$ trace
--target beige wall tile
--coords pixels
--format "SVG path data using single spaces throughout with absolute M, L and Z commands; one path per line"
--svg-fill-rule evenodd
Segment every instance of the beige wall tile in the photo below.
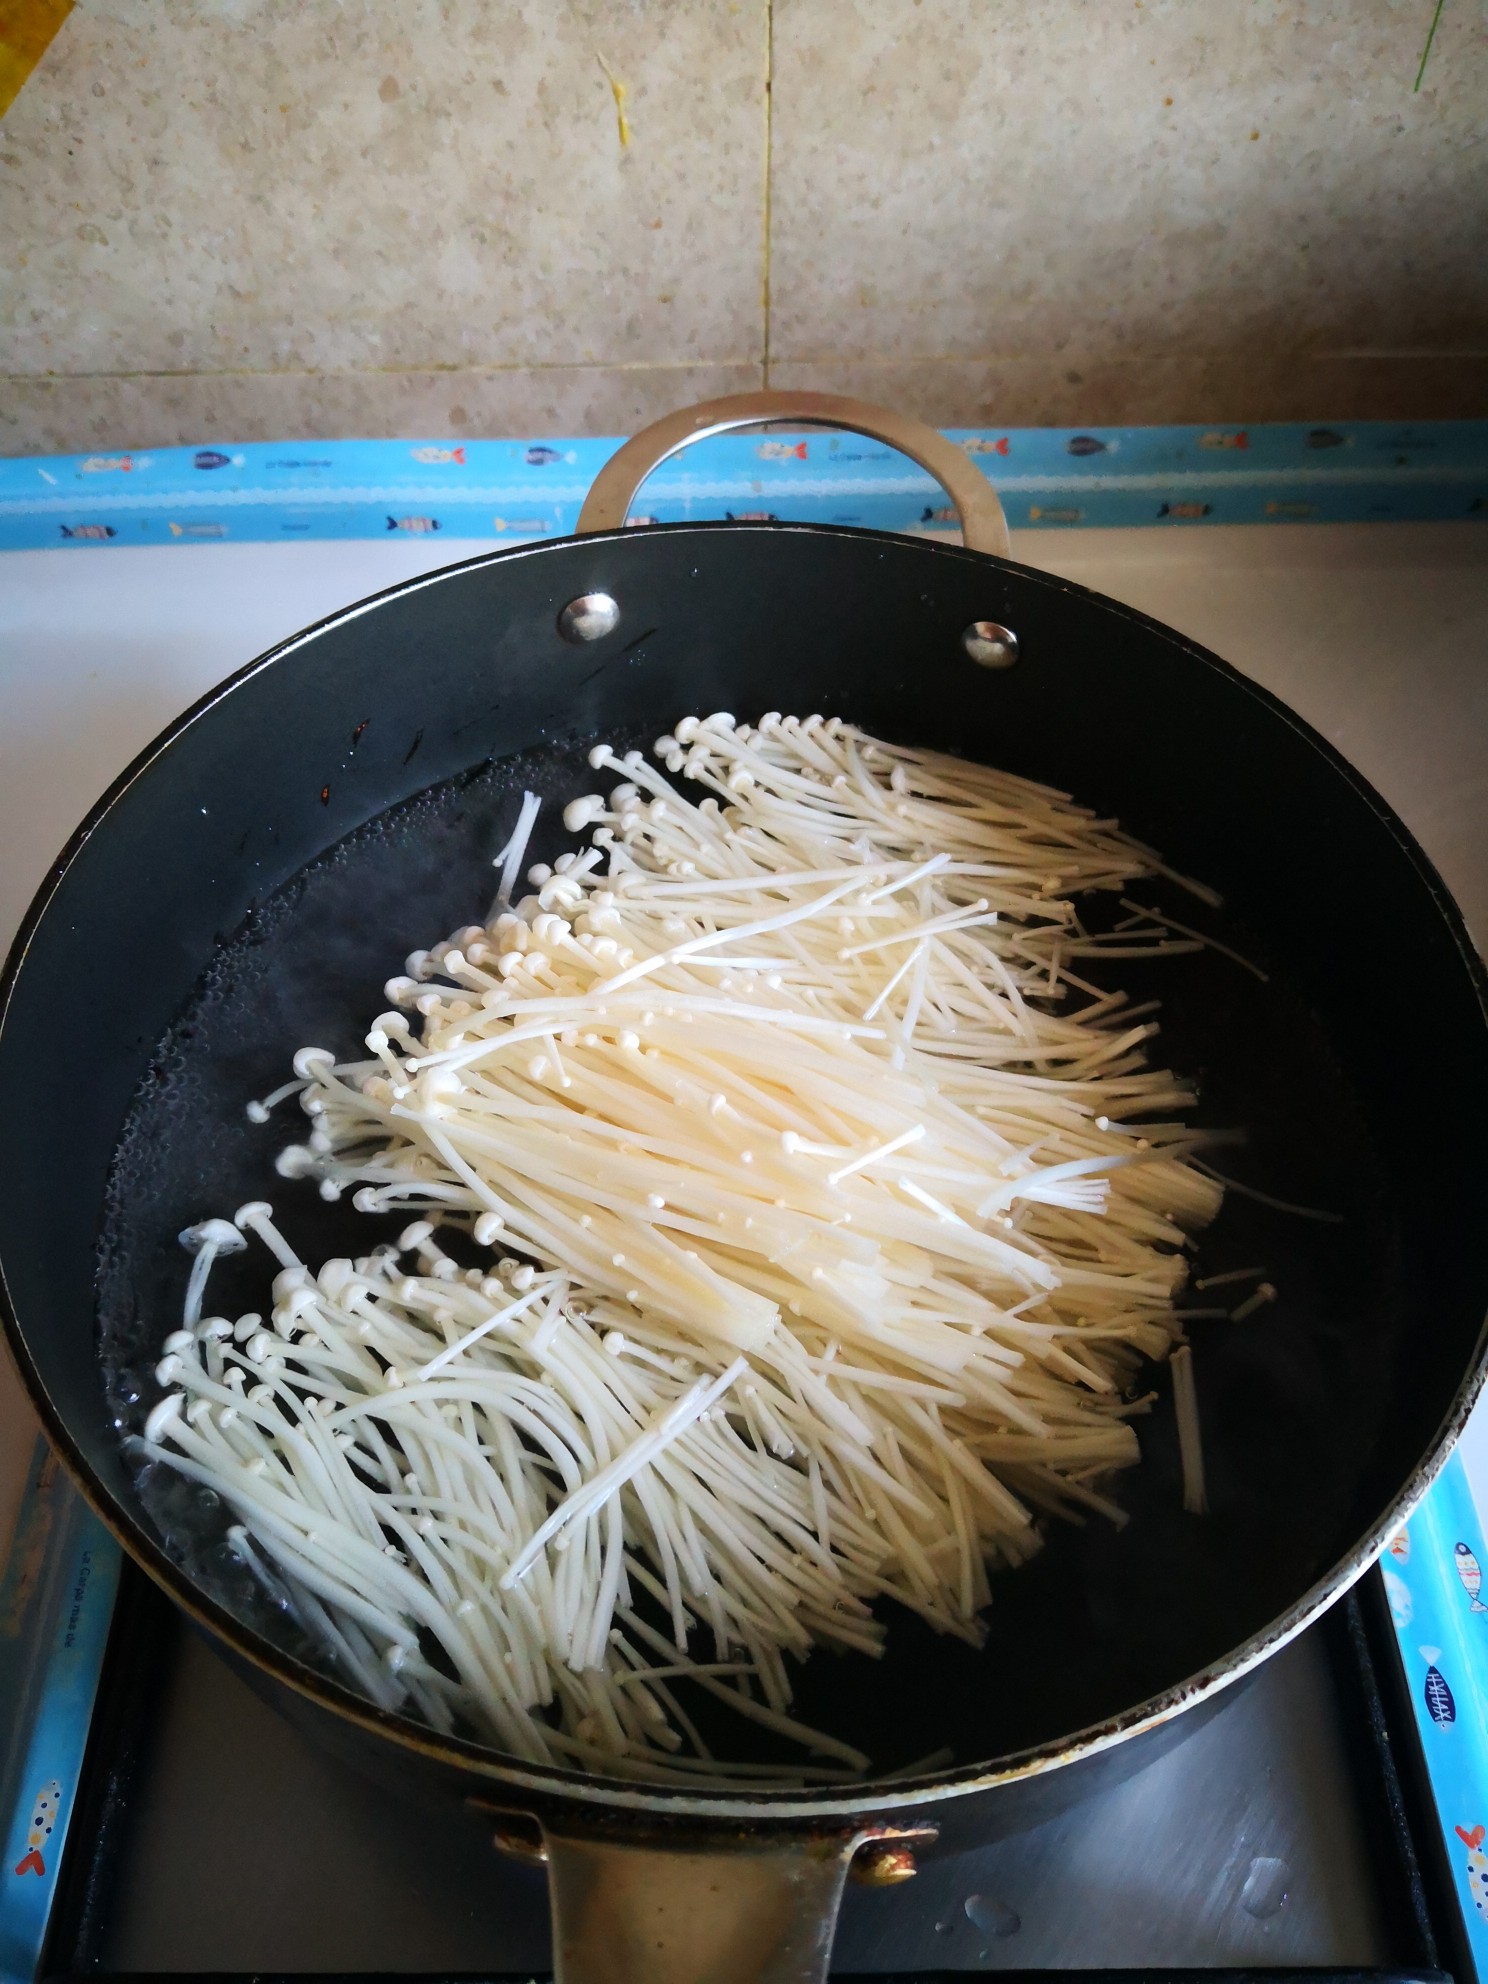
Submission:
M 1488 418 L 1488 357 L 1439 359 L 1311 357 L 1289 353 L 1242 351 L 1202 357 L 1157 356 L 1113 361 L 1097 357 L 998 360 L 866 360 L 778 361 L 770 367 L 772 385 L 844 393 L 903 410 L 940 426 L 1050 426 L 1380 419 Z
M 725 362 L 756 358 L 762 339 L 765 0 L 671 0 L 657 6 L 588 0 L 386 0 L 97 0 L 76 9 L 0 128 L 0 372 L 412 369 L 548 363 Z M 626 88 L 630 141 L 624 148 L 601 57 Z
M 1488 350 L 1488 146 L 1481 141 L 1488 95 L 1488 42 L 1477 7 L 1446 7 L 1420 95 L 1411 90 L 1431 9 L 1412 0 L 1309 0 L 1297 5 L 1208 0 L 826 0 L 774 0 L 772 357 L 1066 357 L 1071 366 L 1141 354 L 1245 353 L 1247 363 L 1296 351 Z
M 1411 92 L 1429 5 L 1421 0 L 775 0 L 82 0 L 0 128 L 0 452 L 357 433 L 617 432 L 700 395 L 772 380 L 863 392 L 952 425 L 1488 415 L 1488 49 L 1479 0 L 1446 6 L 1422 92 Z M 772 54 L 769 326 L 765 316 L 766 38 Z M 627 146 L 601 58 L 626 89 Z
M 532 434 L 628 434 L 675 408 L 728 393 L 757 389 L 762 381 L 759 365 L 543 368 L 497 372 L 240 374 L 0 380 L 0 454 L 88 452 L 100 448 L 143 448 L 202 442 L 387 436 L 472 437 Z

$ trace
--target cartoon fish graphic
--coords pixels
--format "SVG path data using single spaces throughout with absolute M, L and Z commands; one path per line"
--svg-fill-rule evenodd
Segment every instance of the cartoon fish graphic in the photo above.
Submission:
M 463 446 L 453 448 L 434 446 L 419 446 L 410 451 L 411 459 L 424 465 L 465 464 L 465 450 Z
M 1265 514 L 1270 517 L 1289 519 L 1303 519 L 1311 517 L 1315 514 L 1315 506 L 1309 504 L 1268 501 L 1265 507 Z
M 1340 434 L 1330 428 L 1315 428 L 1306 435 L 1306 445 L 1309 449 L 1320 450 L 1350 445 L 1350 437 Z
M 1215 430 L 1206 433 L 1199 438 L 1199 445 L 1207 449 L 1231 449 L 1246 450 L 1249 445 L 1247 430 Z
M 808 444 L 804 440 L 795 444 L 776 441 L 763 441 L 758 445 L 757 452 L 760 459 L 773 461 L 804 460 L 808 459 Z
M 625 528 L 638 528 L 650 526 L 659 522 L 659 518 L 653 515 L 645 514 L 635 514 L 625 517 Z
M 1389 1556 L 1402 1566 L 1409 1562 L 1411 1551 L 1410 1533 L 1407 1528 L 1403 1528 L 1392 1537 L 1387 1547 Z
M 1485 1827 L 1480 1823 L 1468 1830 L 1458 1825 L 1453 1829 L 1468 1848 L 1467 1869 L 1469 1889 L 1473 1903 L 1479 1914 L 1488 1920 L 1488 1853 L 1484 1853 Z
M 547 520 L 541 518 L 509 519 L 496 515 L 492 520 L 494 530 L 498 533 L 510 532 L 519 534 L 532 535 L 546 534 L 549 528 Z
M 1413 1601 L 1409 1588 L 1399 1575 L 1385 1566 L 1382 1574 L 1393 1622 L 1398 1630 L 1402 1630 L 1411 1624 L 1413 1616 Z
M 388 514 L 386 526 L 388 530 L 397 530 L 412 534 L 422 534 L 439 530 L 441 526 L 438 520 L 431 517 L 412 515 L 399 519 Z
M 730 521 L 759 522 L 767 521 L 771 522 L 779 520 L 774 513 L 759 511 L 745 511 L 736 513 L 732 512 L 725 512 L 726 520 Z
M 67 540 L 90 541 L 103 541 L 114 538 L 117 534 L 115 527 L 104 524 L 84 524 L 71 527 L 63 525 L 59 526 L 62 538 Z
M 988 453 L 995 453 L 1004 457 L 1008 455 L 1010 443 L 1006 436 L 991 441 L 977 435 L 963 440 L 960 444 L 965 452 L 972 455 Z
M 173 537 L 178 538 L 185 537 L 215 539 L 224 538 L 227 534 L 227 526 L 219 522 L 205 522 L 182 525 L 174 522 L 169 522 L 168 527 Z
M 1418 1649 L 1427 1666 L 1423 1687 L 1423 1695 L 1428 1712 L 1439 1727 L 1447 1727 L 1456 1721 L 1456 1703 L 1449 1686 L 1436 1664 L 1441 1657 L 1441 1649 L 1430 1646 L 1423 1646 Z
M 62 1789 L 59 1781 L 54 1778 L 45 1783 L 38 1791 L 27 1837 L 28 1852 L 13 1869 L 18 1876 L 31 1871 L 42 1877 L 46 1871 L 42 1850 L 51 1836 L 59 1813 Z
M 1170 503 L 1164 502 L 1156 515 L 1160 517 L 1171 517 L 1181 519 L 1199 519 L 1212 513 L 1212 507 L 1209 503 L 1195 502 L 1186 502 Z
M 115 456 L 90 456 L 82 462 L 80 472 L 87 473 L 116 472 L 130 472 L 150 467 L 152 457 L 123 454 Z
M 921 517 L 921 523 L 953 523 L 958 521 L 958 514 L 953 505 L 952 506 L 928 507 L 923 510 Z
M 1109 451 L 1109 444 L 1095 437 L 1083 434 L 1072 437 L 1066 444 L 1066 453 L 1076 457 L 1086 457 Z
M 1473 1612 L 1488 1612 L 1488 1606 L 1481 1601 L 1479 1594 L 1482 1583 L 1482 1569 L 1472 1550 L 1465 1542 L 1459 1541 L 1454 1545 L 1454 1563 L 1457 1574 L 1470 1600 L 1469 1610 Z
M 1080 508 L 1060 507 L 1047 507 L 1032 505 L 1029 511 L 1030 522 L 1045 521 L 1055 523 L 1078 523 L 1082 518 L 1083 512 Z
M 203 449 L 195 452 L 192 465 L 198 470 L 209 471 L 229 466 L 242 467 L 246 458 L 242 455 L 229 455 L 217 450 Z
M 526 448 L 524 458 L 527 464 L 533 466 L 545 466 L 562 462 L 573 463 L 577 458 L 573 451 L 564 453 L 547 444 L 536 444 Z

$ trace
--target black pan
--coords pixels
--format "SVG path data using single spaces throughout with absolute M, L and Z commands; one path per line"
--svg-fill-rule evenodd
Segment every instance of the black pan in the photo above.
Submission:
M 775 394 L 696 410 L 631 443 L 601 479 L 576 538 L 486 555 L 353 606 L 247 667 L 156 740 L 81 826 L 36 899 L 0 984 L 0 1259 L 7 1330 L 31 1394 L 82 1489 L 131 1554 L 301 1723 L 413 1795 L 461 1795 L 498 1814 L 505 1843 L 549 1857 L 560 1975 L 570 1981 L 819 1977 L 845 1868 L 899 1878 L 932 1842 L 990 1836 L 1039 1819 L 1101 1772 L 1130 1769 L 1346 1589 L 1425 1488 L 1479 1390 L 1488 1293 L 1488 1048 L 1484 973 L 1445 888 L 1396 816 L 1317 734 L 1222 661 L 1121 605 L 1007 561 L 1000 512 L 981 474 L 939 437 L 849 403 Z M 997 1581 L 990 1639 L 980 1655 L 896 1618 L 883 1664 L 818 1657 L 802 1671 L 801 1712 L 866 1748 L 886 1774 L 948 1742 L 953 1768 L 855 1790 L 684 1794 L 533 1767 L 372 1709 L 328 1673 L 218 1543 L 221 1522 L 179 1478 L 132 1477 L 119 1437 L 152 1403 L 150 1370 L 180 1307 L 180 1226 L 262 1193 L 280 1132 L 244 1123 L 242 1100 L 273 1085 L 298 1043 L 348 1043 L 405 951 L 483 913 L 491 858 L 523 785 L 560 797 L 590 788 L 589 742 L 647 743 L 687 712 L 834 712 L 889 737 L 960 752 L 1072 790 L 1224 893 L 1224 911 L 1179 910 L 1270 973 L 1263 982 L 1218 954 L 1123 969 L 1123 983 L 1163 998 L 1163 1058 L 1200 1082 L 1202 1120 L 1247 1129 L 1228 1168 L 1271 1195 L 1343 1216 L 1326 1224 L 1232 1195 L 1203 1248 L 1211 1268 L 1263 1262 L 1282 1299 L 1244 1324 L 1214 1327 L 1199 1350 L 1212 1514 L 1184 1515 L 1170 1404 L 1143 1424 L 1144 1464 L 1122 1489 L 1134 1519 L 1125 1531 L 1061 1529 L 1031 1567 Z M 945 479 L 979 550 L 850 529 L 755 523 L 620 529 L 641 470 L 690 434 L 788 417 L 880 432 Z M 276 1192 L 288 1229 L 308 1253 L 366 1251 L 362 1216 Z

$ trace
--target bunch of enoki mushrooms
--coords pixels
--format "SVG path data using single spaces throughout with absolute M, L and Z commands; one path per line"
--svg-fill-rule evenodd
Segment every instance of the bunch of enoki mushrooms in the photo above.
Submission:
M 234 1543 L 357 1689 L 440 1729 L 462 1728 L 518 1757 L 656 1781 L 829 1781 L 864 1773 L 871 1759 L 791 1716 L 791 1665 L 818 1647 L 871 1656 L 884 1644 L 883 1598 L 976 1643 L 993 1571 L 1035 1552 L 1044 1515 L 1122 1520 L 1109 1477 L 1137 1460 L 1142 1366 L 1183 1342 L 1184 1239 L 1216 1213 L 1220 1188 L 1196 1166 L 1184 1084 L 1146 1063 L 1151 1017 L 1079 976 L 1084 959 L 1193 949 L 1186 927 L 1140 909 L 1103 937 L 1084 930 L 1076 899 L 1167 873 L 1155 855 L 1055 791 L 961 760 L 886 744 L 834 719 L 681 722 L 648 759 L 596 747 L 589 763 L 620 780 L 563 815 L 584 846 L 528 873 L 533 892 L 509 907 L 539 802 L 525 799 L 490 918 L 409 959 L 355 1063 L 303 1048 L 294 1080 L 250 1115 L 296 1093 L 312 1127 L 278 1165 L 368 1212 L 412 1218 L 396 1243 L 307 1266 L 259 1201 L 182 1236 L 196 1252 L 182 1327 L 168 1339 L 141 1451 L 210 1486 L 231 1505 Z M 252 1234 L 278 1259 L 269 1316 L 206 1313 L 211 1261 Z M 714 1755 L 693 1717 L 703 1696 L 801 1750 L 802 1760 L 743 1763 Z

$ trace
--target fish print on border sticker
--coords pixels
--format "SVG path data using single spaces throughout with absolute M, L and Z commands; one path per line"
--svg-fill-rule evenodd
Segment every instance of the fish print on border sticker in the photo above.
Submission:
M 1423 1645 L 1418 1650 L 1428 1664 L 1423 1686 L 1423 1699 L 1433 1721 L 1440 1727 L 1447 1727 L 1456 1722 L 1456 1704 L 1451 1690 L 1437 1664 L 1441 1657 L 1441 1649 Z
M 61 1783 L 55 1777 L 44 1783 L 38 1792 L 27 1839 L 28 1852 L 13 1870 L 17 1876 L 31 1871 L 42 1877 L 46 1871 L 42 1850 L 52 1833 L 59 1813 L 62 1791 Z
M 1470 1600 L 1469 1611 L 1479 1613 L 1488 1612 L 1488 1608 L 1479 1597 L 1483 1576 L 1479 1562 L 1467 1543 L 1459 1540 L 1454 1547 L 1454 1569 Z
M 1480 1915 L 1488 1921 L 1488 1855 L 1483 1850 L 1484 1839 L 1488 1834 L 1481 1822 L 1468 1830 L 1459 1825 L 1454 1827 L 1455 1832 L 1468 1848 L 1467 1873 L 1470 1894 L 1474 1905 Z
M 1413 1601 L 1409 1588 L 1396 1572 L 1385 1566 L 1381 1571 L 1394 1625 L 1400 1631 L 1411 1624 L 1413 1616 Z

